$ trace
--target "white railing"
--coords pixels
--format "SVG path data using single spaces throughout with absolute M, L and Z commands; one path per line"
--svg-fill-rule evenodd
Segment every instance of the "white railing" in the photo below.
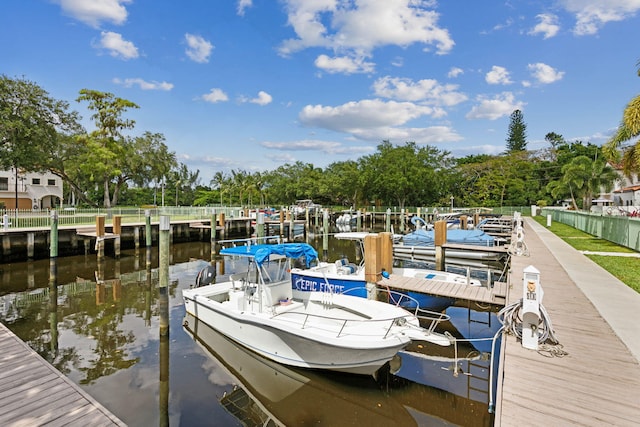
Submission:
M 97 216 L 106 216 L 105 224 L 110 225 L 114 216 L 121 216 L 121 224 L 144 223 L 148 214 L 152 222 L 158 222 L 160 215 L 167 215 L 176 220 L 210 220 L 213 215 L 224 213 L 228 218 L 237 215 L 241 208 L 235 207 L 165 207 L 143 208 L 121 208 L 117 207 L 112 209 L 98 208 L 86 208 L 78 209 L 74 208 L 29 210 L 16 210 L 10 209 L 0 210 L 0 229 L 33 228 L 47 228 L 51 226 L 52 212 L 57 212 L 58 226 L 75 225 L 94 225 Z

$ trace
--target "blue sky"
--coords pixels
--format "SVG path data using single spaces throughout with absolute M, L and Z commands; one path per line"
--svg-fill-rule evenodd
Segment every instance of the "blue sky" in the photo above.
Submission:
M 620 122 L 625 105 L 639 92 L 640 79 L 637 75 L 640 0 L 474 1 L 384 0 L 64 0 L 4 0 L 0 17 L 0 74 L 34 81 L 57 99 L 67 100 L 83 117 L 85 128 L 93 130 L 85 105 L 75 102 L 81 88 L 110 92 L 141 106 L 126 115 L 137 122 L 134 134 L 162 133 L 170 150 L 193 171 L 199 168 L 203 183 L 207 184 L 215 172 L 272 170 L 285 163 L 300 161 L 319 167 L 373 153 L 382 139 L 397 144 L 412 141 L 450 151 L 455 157 L 481 153 L 496 154 L 504 151 L 510 113 L 520 108 L 527 126 L 528 149 L 545 148 L 544 135 L 554 131 L 568 139 L 603 144 Z

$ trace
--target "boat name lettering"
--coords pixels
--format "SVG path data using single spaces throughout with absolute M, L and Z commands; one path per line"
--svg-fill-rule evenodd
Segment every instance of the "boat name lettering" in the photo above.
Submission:
M 328 284 L 323 281 L 318 281 L 311 279 L 307 279 L 300 277 L 295 279 L 294 289 L 301 291 L 331 292 L 334 293 L 343 293 L 345 289 L 345 285 L 338 285 Z

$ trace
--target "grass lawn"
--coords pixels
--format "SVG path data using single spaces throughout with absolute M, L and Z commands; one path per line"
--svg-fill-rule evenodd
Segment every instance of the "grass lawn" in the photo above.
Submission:
M 638 293 L 640 293 L 640 258 L 593 255 L 586 255 L 595 262 Z
M 596 237 L 567 225 L 553 221 L 549 230 L 579 251 L 608 252 L 635 253 L 632 249 Z M 586 255 L 591 259 L 631 288 L 640 293 L 640 258 L 594 255 Z M 546 227 L 546 217 L 540 216 L 533 217 L 537 222 Z

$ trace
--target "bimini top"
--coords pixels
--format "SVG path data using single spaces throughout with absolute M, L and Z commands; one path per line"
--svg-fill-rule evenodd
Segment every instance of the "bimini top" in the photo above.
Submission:
M 242 256 L 252 258 L 259 267 L 265 262 L 269 260 L 271 255 L 279 255 L 295 259 L 304 256 L 308 268 L 312 261 L 318 258 L 318 253 L 313 247 L 305 243 L 285 243 L 281 244 L 258 244 L 225 248 L 221 249 L 220 254 L 225 255 Z

